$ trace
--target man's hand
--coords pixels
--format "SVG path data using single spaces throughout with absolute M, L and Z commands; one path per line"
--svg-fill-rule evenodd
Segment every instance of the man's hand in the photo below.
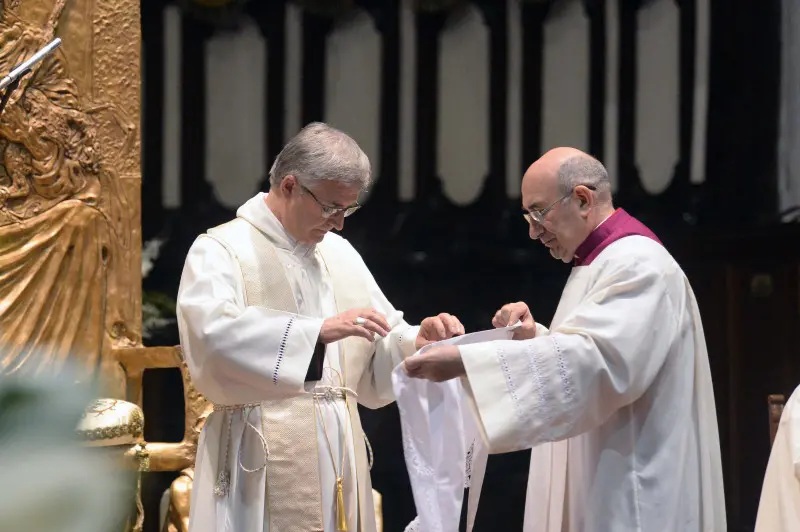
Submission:
M 424 353 L 412 356 L 404 360 L 403 367 L 407 375 L 413 378 L 425 379 L 435 382 L 441 382 L 462 376 L 466 374 L 458 347 L 453 345 L 435 346 Z
M 446 313 L 442 313 L 436 316 L 426 318 L 421 322 L 419 332 L 415 342 L 415 346 L 418 351 L 424 346 L 437 341 L 448 339 L 454 336 L 462 335 L 465 331 L 464 327 L 459 320 L 454 316 Z
M 534 338 L 536 334 L 536 324 L 531 314 L 527 305 L 523 302 L 518 302 L 505 305 L 495 314 L 492 323 L 495 328 L 502 328 L 514 324 L 518 321 L 522 321 L 522 325 L 514 331 L 513 340 L 522 340 Z
M 323 323 L 319 336 L 319 341 L 324 344 L 329 344 L 353 336 L 358 336 L 371 341 L 375 340 L 374 335 L 377 334 L 382 337 L 386 336 L 391 329 L 385 317 L 373 308 L 352 309 L 327 319 Z

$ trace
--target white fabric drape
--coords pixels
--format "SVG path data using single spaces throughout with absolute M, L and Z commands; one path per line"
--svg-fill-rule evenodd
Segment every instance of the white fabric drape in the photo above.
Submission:
M 458 532 L 465 486 L 469 488 L 467 531 L 472 531 L 488 455 L 473 412 L 467 399 L 466 381 L 455 379 L 440 383 L 411 378 L 405 374 L 402 365 L 398 365 L 392 374 L 393 388 L 401 418 L 404 453 L 418 516 L 407 528 L 406 532 Z M 424 356 L 425 351 L 436 345 L 464 345 L 495 340 L 511 340 L 515 326 L 472 333 L 427 346 L 412 356 Z

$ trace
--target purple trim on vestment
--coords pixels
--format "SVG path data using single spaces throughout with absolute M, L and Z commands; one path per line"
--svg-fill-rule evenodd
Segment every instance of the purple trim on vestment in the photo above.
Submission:
M 646 226 L 623 210 L 619 208 L 587 237 L 575 252 L 574 266 L 587 266 L 609 245 L 622 238 L 634 235 L 645 236 L 663 245 L 656 235 Z

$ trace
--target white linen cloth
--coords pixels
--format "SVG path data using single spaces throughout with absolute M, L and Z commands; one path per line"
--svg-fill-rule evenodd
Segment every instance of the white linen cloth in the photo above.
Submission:
M 407 532 L 458 532 L 465 486 L 470 488 L 467 531 L 472 529 L 488 454 L 480 436 L 474 415 L 465 399 L 461 380 L 455 379 L 440 383 L 408 377 L 400 363 L 392 374 L 393 388 L 401 418 L 404 453 L 418 516 L 407 528 Z M 421 356 L 432 347 L 445 344 L 464 345 L 472 343 L 511 339 L 516 326 L 477 332 L 428 345 L 412 356 Z

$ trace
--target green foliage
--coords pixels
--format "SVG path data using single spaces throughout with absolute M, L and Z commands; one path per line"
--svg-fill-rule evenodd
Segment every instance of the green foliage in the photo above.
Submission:
M 176 310 L 176 302 L 169 296 L 161 292 L 145 291 L 142 296 L 142 334 L 145 339 L 151 338 L 155 332 L 157 330 L 170 325 L 175 322 Z

